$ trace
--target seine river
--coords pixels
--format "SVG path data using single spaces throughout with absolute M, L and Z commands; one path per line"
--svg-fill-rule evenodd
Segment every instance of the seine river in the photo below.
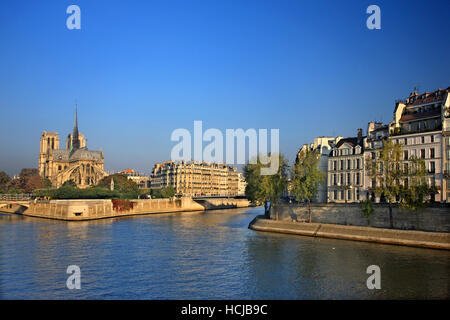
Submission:
M 348 241 L 256 232 L 247 228 L 250 221 L 262 212 L 261 208 L 245 208 L 198 213 L 164 214 L 82 222 L 65 222 L 0 214 L 0 298 L 5 299 L 450 299 L 450 253 L 445 251 Z M 69 265 L 78 265 L 81 270 L 81 290 L 69 290 L 66 286 L 67 275 L 66 270 Z M 378 265 L 381 269 L 381 290 L 369 290 L 366 285 L 368 265 Z

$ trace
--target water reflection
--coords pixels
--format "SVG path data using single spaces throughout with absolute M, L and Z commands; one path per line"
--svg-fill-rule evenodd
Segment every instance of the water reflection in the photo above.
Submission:
M 12 215 L 0 215 L 0 293 L 2 298 L 35 299 L 388 299 L 394 298 L 407 299 L 449 298 L 450 254 L 444 251 L 383 245 L 367 243 L 257 232 L 247 229 L 248 224 L 262 209 L 246 208 L 205 212 L 164 214 L 107 219 L 81 222 L 66 222 Z M 68 290 L 65 286 L 67 265 L 79 265 L 82 273 L 82 290 Z M 382 290 L 368 290 L 365 284 L 367 278 L 366 267 L 373 264 L 380 265 L 382 274 Z

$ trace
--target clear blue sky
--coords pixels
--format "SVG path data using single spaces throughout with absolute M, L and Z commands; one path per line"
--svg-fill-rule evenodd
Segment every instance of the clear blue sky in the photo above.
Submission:
M 11 175 L 19 172 L 22 167 L 38 167 L 39 138 L 43 130 L 59 132 L 63 145 L 73 126 L 74 104 L 78 103 L 79 130 L 88 137 L 88 147 L 93 150 L 103 149 L 105 156 L 105 170 L 132 168 L 149 173 L 155 162 L 169 159 L 171 149 L 175 143 L 170 141 L 171 132 L 178 127 L 193 130 L 193 120 L 203 120 L 203 128 L 279 128 L 281 149 L 292 161 L 298 148 L 319 135 L 353 136 L 359 126 L 365 129 L 369 120 L 391 121 L 395 100 L 407 96 L 417 85 L 420 91 L 449 87 L 450 83 L 449 1 L 264 1 L 258 0 L 162 1 L 39 1 L 1 0 L 0 6 L 0 169 Z M 373 3 L 381 7 L 381 30 L 367 30 L 365 9 Z M 67 30 L 66 25 L 66 9 L 71 3 L 81 7 L 81 30 Z

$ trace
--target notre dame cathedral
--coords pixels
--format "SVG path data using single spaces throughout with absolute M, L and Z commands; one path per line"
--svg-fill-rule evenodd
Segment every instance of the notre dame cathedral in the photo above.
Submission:
M 71 180 L 80 188 L 84 188 L 96 184 L 107 174 L 104 170 L 104 155 L 102 151 L 91 151 L 87 149 L 85 136 L 78 132 L 77 113 L 75 109 L 75 121 L 73 133 L 69 134 L 66 141 L 66 149 L 59 149 L 59 137 L 57 133 L 44 131 L 41 136 L 40 141 L 39 166 L 39 174 L 49 179 L 54 187 L 59 187 L 65 182 Z

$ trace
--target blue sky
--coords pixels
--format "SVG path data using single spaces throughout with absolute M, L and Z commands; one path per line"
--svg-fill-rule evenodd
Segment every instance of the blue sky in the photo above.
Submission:
M 368 120 L 391 121 L 395 100 L 406 97 L 417 85 L 420 91 L 449 87 L 450 51 L 448 14 L 450 5 L 449 1 L 263 1 L 259 0 L 161 1 L 39 1 L 1 0 L 0 5 L 0 169 L 15 175 L 24 167 L 38 167 L 39 137 L 43 130 L 58 132 L 63 143 L 73 127 L 74 105 L 78 104 L 79 130 L 87 137 L 89 149 L 105 151 L 105 170 L 137 169 L 149 173 L 155 162 L 168 160 L 174 143 L 170 141 L 171 132 L 179 127 L 193 130 L 193 120 L 203 120 L 203 129 L 280 128 L 280 149 L 292 161 L 298 148 L 319 135 L 353 136 L 358 127 L 366 128 Z M 365 9 L 373 3 L 381 7 L 381 30 L 367 30 Z M 66 25 L 66 7 L 76 3 L 81 9 L 81 30 L 67 30 Z

